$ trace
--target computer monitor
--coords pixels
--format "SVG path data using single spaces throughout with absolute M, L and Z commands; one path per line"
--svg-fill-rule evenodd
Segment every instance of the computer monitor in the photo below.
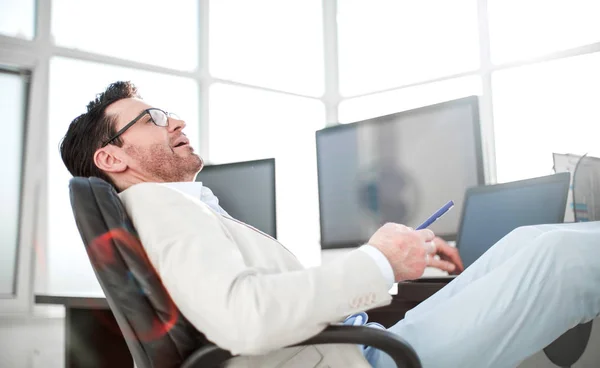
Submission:
M 214 194 L 218 197 L 220 206 L 234 218 L 247 224 L 275 238 L 277 237 L 276 212 L 275 158 L 205 166 L 196 177 L 196 181 L 211 189 Z
M 466 193 L 457 245 L 462 260 L 465 267 L 469 266 L 474 262 L 500 239 L 518 227 L 530 225 L 563 223 L 570 180 L 570 173 L 566 172 L 547 176 L 501 184 L 470 188 Z
M 455 207 L 434 224 L 430 228 L 445 239 L 454 240 L 457 232 L 464 194 L 467 188 L 485 183 L 484 177 L 478 103 L 476 95 L 460 99 L 349 124 L 339 125 L 323 129 L 316 132 L 321 244 L 322 249 L 354 247 L 366 242 L 381 225 L 387 222 L 394 222 L 416 227 L 451 199 L 455 202 Z

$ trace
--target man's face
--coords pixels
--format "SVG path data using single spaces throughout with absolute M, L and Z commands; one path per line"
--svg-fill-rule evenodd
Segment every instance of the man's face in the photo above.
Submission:
M 148 113 L 141 118 L 120 136 L 123 143 L 121 148 L 128 168 L 138 175 L 149 181 L 171 182 L 192 180 L 203 165 L 203 161 L 194 151 L 185 135 L 182 131 L 186 122 L 169 117 L 167 127 L 158 126 L 153 123 Z M 152 107 L 137 98 L 121 99 L 107 107 L 106 114 L 116 116 L 115 130 L 118 131 L 134 119 L 144 110 Z

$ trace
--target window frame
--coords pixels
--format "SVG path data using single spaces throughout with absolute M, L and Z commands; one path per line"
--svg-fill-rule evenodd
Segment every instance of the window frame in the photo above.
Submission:
M 23 116 L 23 123 L 21 139 L 21 155 L 22 159 L 18 179 L 20 185 L 17 213 L 18 216 L 16 229 L 17 233 L 16 240 L 15 263 L 15 268 L 13 272 L 12 292 L 7 294 L 0 293 L 0 300 L 9 300 L 17 297 L 19 266 L 23 266 L 18 263 L 20 251 L 21 239 L 24 235 L 21 230 L 21 226 L 23 222 L 23 206 L 25 197 L 23 187 L 25 176 L 25 163 L 27 159 L 27 147 L 28 127 L 30 123 L 28 118 L 29 110 L 29 103 L 31 80 L 31 71 L 27 69 L 19 69 L 8 67 L 3 67 L 0 63 L 0 73 L 15 75 L 21 77 L 25 85 L 22 98 L 24 103 L 21 107 Z
M 19 215 L 17 230 L 15 264 L 13 287 L 13 294 L 0 294 L 0 315 L 18 315 L 30 310 L 33 302 L 32 293 L 34 244 L 39 244 L 39 222 L 40 214 L 39 210 L 41 197 L 39 172 L 43 170 L 40 164 L 35 162 L 36 154 L 40 153 L 39 146 L 44 144 L 44 133 L 36 130 L 35 121 L 42 118 L 42 100 L 39 92 L 42 82 L 42 75 L 34 71 L 40 60 L 34 56 L 16 52 L 13 49 L 0 53 L 0 62 L 3 72 L 7 71 L 18 75 L 22 75 L 25 79 L 24 102 L 25 102 L 23 120 L 22 152 L 23 156 L 20 176 Z

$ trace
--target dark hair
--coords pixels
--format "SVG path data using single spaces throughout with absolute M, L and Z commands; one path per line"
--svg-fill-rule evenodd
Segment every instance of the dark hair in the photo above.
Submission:
M 130 82 L 119 81 L 109 85 L 103 93 L 97 95 L 96 99 L 87 104 L 87 112 L 79 116 L 72 121 L 60 145 L 60 151 L 62 159 L 69 172 L 74 176 L 88 177 L 93 176 L 103 179 L 115 186 L 115 184 L 108 175 L 97 167 L 94 162 L 94 152 L 108 139 L 116 133 L 115 122 L 116 118 L 105 115 L 106 108 L 113 103 L 122 99 L 140 97 L 135 86 Z M 121 139 L 117 138 L 112 143 L 118 146 L 122 145 Z

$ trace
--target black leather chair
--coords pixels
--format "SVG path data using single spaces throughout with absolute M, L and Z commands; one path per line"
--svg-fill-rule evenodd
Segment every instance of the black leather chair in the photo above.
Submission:
M 70 180 L 70 198 L 77 225 L 95 273 L 135 362 L 138 368 L 158 367 L 162 368 L 175 367 L 189 368 L 194 367 L 216 367 L 233 357 L 228 351 L 219 348 L 206 339 L 204 335 L 193 327 L 180 312 L 172 300 L 146 255 L 131 221 L 113 187 L 101 179 L 76 177 Z M 389 354 L 399 367 L 414 368 L 421 367 L 418 356 L 409 344 L 397 336 L 386 331 L 360 326 L 336 326 L 328 326 L 323 332 L 297 345 L 333 344 L 362 344 L 375 347 Z

